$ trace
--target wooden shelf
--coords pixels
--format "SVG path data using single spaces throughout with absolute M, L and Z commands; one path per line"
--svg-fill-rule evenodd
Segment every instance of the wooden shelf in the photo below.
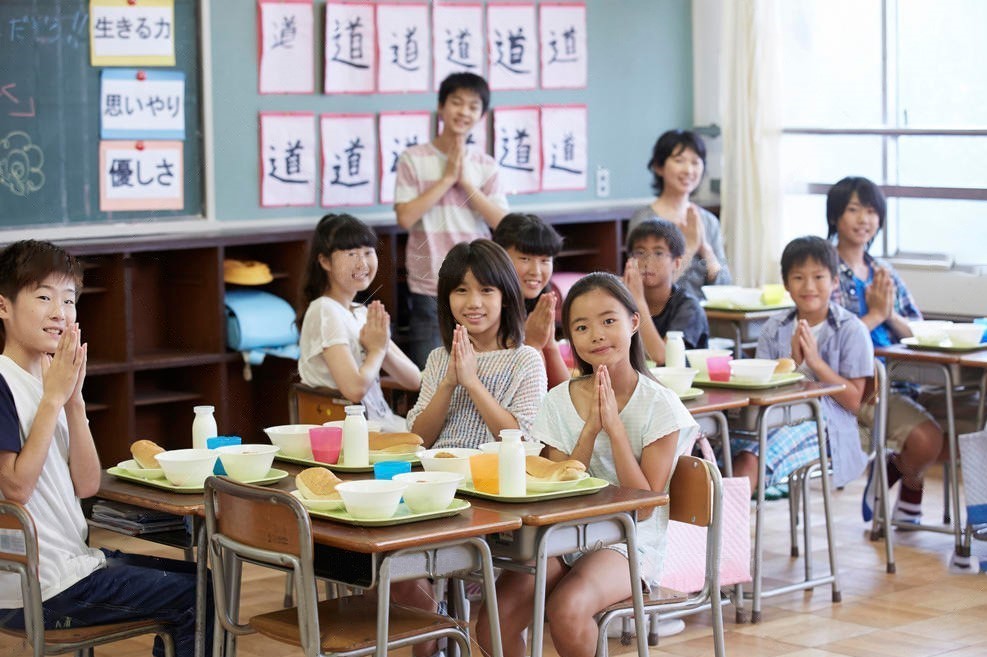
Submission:
M 202 396 L 200 393 L 183 391 L 155 390 L 151 391 L 140 391 L 135 394 L 134 406 L 150 406 L 164 404 L 171 404 L 180 402 L 201 400 Z
M 217 353 L 203 352 L 183 352 L 179 350 L 158 350 L 158 351 L 137 355 L 133 360 L 133 369 L 138 370 L 161 369 L 181 366 L 214 364 L 226 360 L 226 352 Z

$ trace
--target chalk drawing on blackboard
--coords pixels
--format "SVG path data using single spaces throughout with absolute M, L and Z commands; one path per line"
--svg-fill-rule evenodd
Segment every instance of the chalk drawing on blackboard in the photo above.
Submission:
M 15 131 L 9 133 L 0 140 L 0 185 L 4 186 L 17 196 L 27 196 L 42 189 L 45 182 L 45 175 L 42 169 L 44 162 L 44 154 L 40 147 L 32 142 L 30 135 L 20 131 Z

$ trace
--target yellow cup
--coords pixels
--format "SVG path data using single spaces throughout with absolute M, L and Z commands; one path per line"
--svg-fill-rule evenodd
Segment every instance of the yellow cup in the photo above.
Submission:
M 766 284 L 762 286 L 762 293 L 761 300 L 764 305 L 775 305 L 779 304 L 783 301 L 785 294 L 785 289 L 783 284 Z
M 486 453 L 471 456 L 469 460 L 474 489 L 478 491 L 493 494 L 499 494 L 499 474 L 498 463 L 499 455 L 495 453 Z

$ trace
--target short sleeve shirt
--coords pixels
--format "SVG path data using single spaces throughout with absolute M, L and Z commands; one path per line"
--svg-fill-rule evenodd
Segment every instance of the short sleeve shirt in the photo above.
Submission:
M 0 451 L 19 453 L 22 447 L 19 421 L 15 403 L 12 393 L 5 379 L 0 375 Z
M 660 313 L 651 317 L 658 332 L 663 338 L 669 330 L 682 331 L 685 344 L 688 350 L 708 347 L 709 329 L 708 321 L 705 312 L 700 303 L 696 298 L 677 285 L 673 285 L 670 298 Z

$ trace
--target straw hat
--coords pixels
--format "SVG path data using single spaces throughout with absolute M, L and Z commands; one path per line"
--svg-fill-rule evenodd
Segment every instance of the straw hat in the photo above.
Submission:
M 269 266 L 263 262 L 257 261 L 247 261 L 232 259 L 224 259 L 224 282 L 241 285 L 263 285 L 271 282 L 273 279 Z

